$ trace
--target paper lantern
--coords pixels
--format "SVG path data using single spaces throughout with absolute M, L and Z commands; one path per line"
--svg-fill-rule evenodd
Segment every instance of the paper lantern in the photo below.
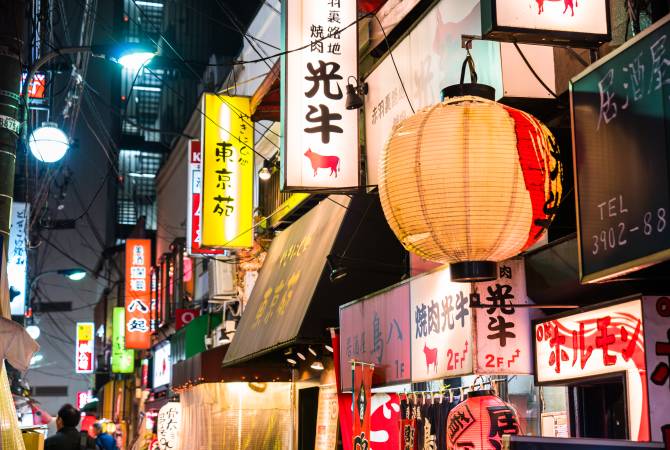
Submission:
M 179 448 L 179 443 L 181 427 L 181 404 L 176 402 L 169 402 L 160 409 L 157 418 L 157 439 L 160 450 L 173 450 Z
M 450 411 L 447 420 L 447 449 L 489 450 L 499 450 L 502 446 L 502 435 L 507 434 L 513 435 L 522 434 L 515 409 L 495 395 L 492 390 L 472 391 L 466 399 Z
M 399 123 L 385 146 L 380 166 L 379 185 L 381 203 L 388 223 L 405 248 L 427 260 L 451 264 L 452 281 L 481 281 L 496 278 L 496 262 L 511 258 L 529 247 L 538 240 L 551 222 L 560 202 L 562 167 L 557 158 L 558 148 L 555 139 L 546 126 L 528 113 L 480 97 L 465 96 L 451 98 L 421 111 Z

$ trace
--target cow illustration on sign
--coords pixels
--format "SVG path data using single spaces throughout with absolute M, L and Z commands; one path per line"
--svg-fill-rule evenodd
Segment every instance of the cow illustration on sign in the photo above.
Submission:
M 322 168 L 331 169 L 330 176 L 334 175 L 337 179 L 337 174 L 340 170 L 340 159 L 338 156 L 334 156 L 322 155 L 314 152 L 309 148 L 304 154 L 310 161 L 312 168 L 314 172 L 314 176 L 317 176 L 318 169 Z
M 578 6 L 578 0 L 574 0 L 574 4 L 573 5 L 573 0 L 535 0 L 538 6 L 538 14 L 540 14 L 544 12 L 544 5 L 545 1 L 563 1 L 564 5 L 564 9 L 563 13 L 564 15 L 567 11 L 569 7 L 571 11 L 571 15 L 574 16 L 574 7 Z
M 434 370 L 436 373 L 437 369 L 437 348 L 429 348 L 424 342 L 424 348 L 423 350 L 425 355 L 427 371 L 429 371 L 429 368 L 430 364 L 434 364 Z

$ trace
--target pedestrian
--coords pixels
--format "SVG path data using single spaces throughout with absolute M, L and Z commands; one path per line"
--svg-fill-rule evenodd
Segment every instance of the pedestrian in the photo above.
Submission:
M 56 424 L 57 432 L 52 436 L 46 439 L 44 449 L 47 450 L 82 450 L 95 449 L 95 443 L 86 434 L 81 432 L 76 428 L 79 423 L 81 416 L 80 411 L 70 404 L 65 404 L 59 409 L 56 420 Z
M 93 427 L 94 433 L 96 436 L 95 442 L 98 449 L 103 450 L 118 450 L 115 440 L 111 435 L 103 431 L 102 422 L 99 421 L 94 423 Z

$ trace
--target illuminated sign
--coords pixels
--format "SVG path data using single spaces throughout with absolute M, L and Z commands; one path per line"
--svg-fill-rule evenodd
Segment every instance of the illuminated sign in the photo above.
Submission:
M 617 373 L 625 373 L 628 402 L 630 435 L 632 440 L 649 441 L 649 427 L 645 348 L 641 300 L 634 300 L 577 313 L 539 320 L 534 323 L 536 379 L 538 383 L 551 383 L 566 382 L 594 376 L 610 376 Z
M 225 251 L 221 249 L 202 248 L 200 244 L 201 240 L 202 194 L 202 156 L 200 140 L 191 140 L 189 143 L 189 155 L 188 188 L 187 206 L 189 213 L 187 216 L 187 252 L 191 255 L 196 255 L 219 254 Z
M 8 246 L 7 265 L 7 277 L 9 286 L 11 315 L 17 315 L 22 316 L 25 314 L 26 302 L 27 259 L 26 244 L 27 237 L 26 232 L 30 215 L 30 205 L 26 203 L 14 202 L 12 205 L 12 219 Z
M 151 293 L 150 289 L 151 285 L 151 241 L 147 239 L 128 239 L 126 242 L 125 305 L 126 330 L 125 335 L 125 349 L 149 349 L 151 345 Z
M 609 15 L 609 0 L 590 0 L 586 1 L 572 0 L 538 0 L 523 2 L 516 0 L 484 0 L 481 7 L 482 15 L 482 31 L 484 36 L 504 40 L 524 42 L 535 42 L 547 44 L 554 43 L 571 43 L 576 44 L 588 42 L 602 43 L 610 40 Z
M 125 346 L 125 331 L 126 327 L 125 316 L 125 307 L 116 307 L 113 309 L 112 336 L 112 373 L 132 373 L 134 370 L 134 350 L 128 350 Z
M 202 100 L 203 119 L 202 128 L 202 162 L 203 166 L 201 240 L 200 245 L 209 247 L 232 248 L 244 248 L 253 246 L 253 233 L 254 129 L 250 117 L 250 99 L 246 97 L 232 97 L 205 93 Z
M 171 364 L 170 359 L 171 349 L 171 345 L 169 341 L 165 341 L 162 345 L 157 347 L 154 352 L 153 359 L 153 389 L 171 383 Z
M 44 73 L 35 73 L 28 88 L 29 98 L 34 99 L 44 99 L 46 92 L 46 77 Z M 28 73 L 23 72 L 21 80 L 20 91 L 21 93 Z
M 75 361 L 76 373 L 86 374 L 94 372 L 94 324 L 91 322 L 77 322 L 76 327 L 76 352 Z
M 163 406 L 159 411 L 157 419 L 157 439 L 160 450 L 172 450 L 179 447 L 181 416 L 181 404 L 176 402 L 170 402 Z
M 91 390 L 87 390 L 89 391 L 77 391 L 76 396 L 76 398 L 75 407 L 79 410 L 87 404 L 92 401 L 93 397 L 93 394 Z
M 316 2 L 312 0 L 287 0 L 282 4 L 283 26 L 285 37 L 284 48 L 293 49 L 308 46 L 303 50 L 282 55 L 281 122 L 283 126 L 281 145 L 282 187 L 287 190 L 333 190 L 357 187 L 359 183 L 359 155 L 358 110 L 346 110 L 346 86 L 349 82 L 349 77 L 357 77 L 358 69 L 357 26 L 349 26 L 357 21 L 356 0 L 331 0 L 324 2 Z

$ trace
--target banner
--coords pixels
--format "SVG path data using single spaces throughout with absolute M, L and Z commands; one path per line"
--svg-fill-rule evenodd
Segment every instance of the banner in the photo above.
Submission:
M 189 323 L 194 319 L 200 315 L 200 309 L 185 309 L 177 308 L 175 313 L 176 318 L 175 329 L 179 330 L 185 326 Z
M 94 371 L 94 324 L 91 322 L 77 322 L 76 327 L 76 354 L 75 361 L 76 373 L 84 374 L 93 373 Z
M 116 306 L 113 310 L 112 333 L 112 351 L 111 364 L 113 373 L 132 373 L 134 370 L 134 350 L 129 350 L 125 348 L 125 308 Z
M 346 110 L 346 98 L 345 91 L 350 77 L 356 78 L 358 71 L 357 26 L 349 26 L 357 20 L 357 0 L 330 0 L 322 2 L 311 0 L 287 0 L 282 3 L 282 13 L 285 49 L 295 49 L 307 44 L 307 48 L 298 52 L 292 52 L 282 56 L 281 83 L 281 121 L 283 127 L 281 145 L 282 189 L 299 191 L 356 188 L 359 184 L 359 149 L 358 110 Z
M 151 275 L 150 271 L 151 257 L 151 239 L 126 239 L 125 301 L 125 312 L 126 324 L 125 349 L 149 349 L 151 345 L 151 315 L 150 311 L 151 301 Z
M 253 245 L 254 128 L 250 118 L 250 98 L 225 96 L 206 92 L 202 99 L 203 120 L 201 141 L 202 145 L 202 175 L 201 246 L 227 248 L 247 248 Z
M 370 448 L 371 428 L 371 395 L 372 377 L 374 370 L 374 366 L 372 365 L 353 362 L 352 374 L 354 387 L 352 400 L 354 405 L 353 410 L 353 450 L 367 450 Z
M 201 228 L 202 208 L 202 157 L 201 144 L 199 140 L 189 140 L 189 147 L 188 191 L 187 204 L 187 208 L 189 212 L 187 215 L 187 253 L 192 256 L 221 254 L 226 250 L 220 249 L 208 248 L 204 248 L 200 246 L 202 232 Z
M 24 316 L 26 309 L 26 300 L 28 259 L 26 249 L 26 244 L 27 238 L 26 231 L 28 227 L 27 223 L 30 218 L 30 205 L 26 203 L 14 202 L 12 205 L 12 215 L 10 233 L 8 244 L 7 265 L 7 277 L 9 286 L 11 315 Z
M 314 450 L 335 450 L 337 446 L 338 416 L 338 399 L 337 386 L 333 384 L 327 385 L 320 385 L 319 390 L 317 416 L 317 427 Z

